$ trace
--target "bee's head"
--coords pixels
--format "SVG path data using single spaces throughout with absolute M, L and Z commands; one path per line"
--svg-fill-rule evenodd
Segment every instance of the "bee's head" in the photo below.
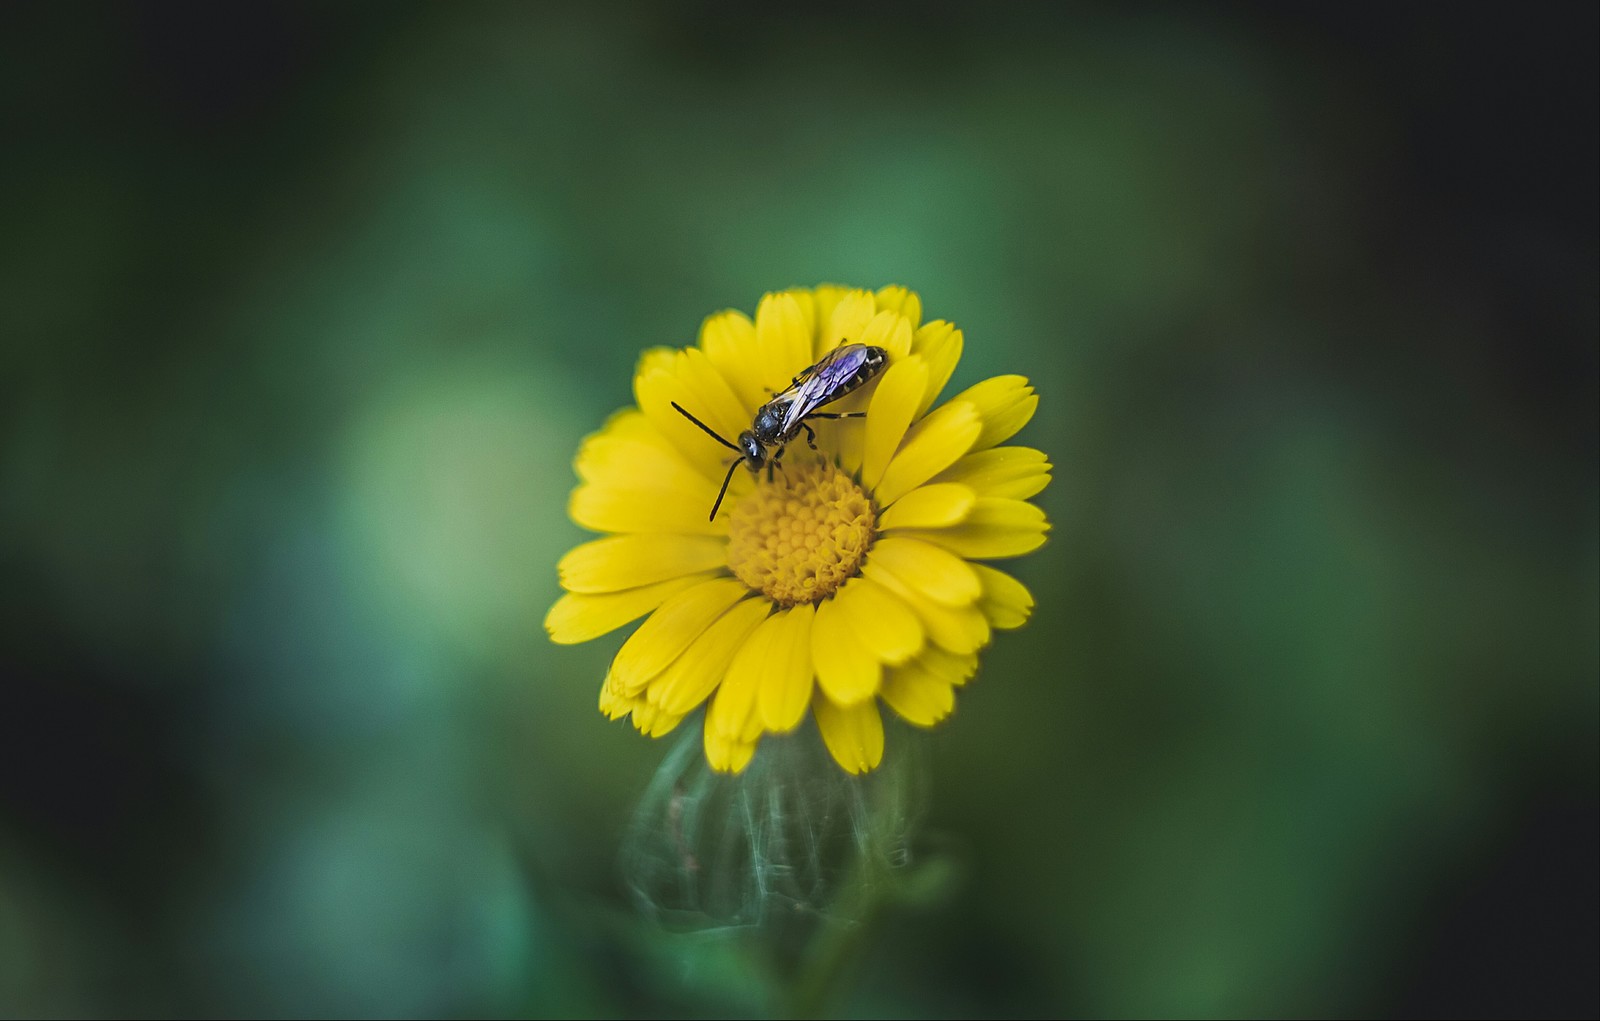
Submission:
M 763 467 L 766 459 L 766 448 L 753 430 L 747 430 L 739 434 L 738 441 L 738 446 L 745 462 L 752 471 L 756 471 Z

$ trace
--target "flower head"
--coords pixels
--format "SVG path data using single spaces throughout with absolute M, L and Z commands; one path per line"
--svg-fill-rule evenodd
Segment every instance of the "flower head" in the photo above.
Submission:
M 931 727 L 948 715 L 995 629 L 1015 628 L 1028 619 L 1033 597 L 1014 577 L 976 561 L 1015 557 L 1039 548 L 1049 527 L 1041 510 L 1026 500 L 1047 486 L 1051 465 L 1037 449 L 1001 445 L 1030 420 L 1038 399 L 1020 375 L 989 378 L 933 409 L 962 352 L 963 333 L 945 321 L 922 322 L 919 296 L 896 286 L 873 292 L 828 286 L 766 295 L 752 320 L 738 311 L 721 312 L 704 321 L 697 347 L 646 351 L 634 379 L 636 406 L 617 412 L 578 452 L 570 513 L 577 525 L 609 535 L 574 548 L 558 564 L 565 593 L 549 611 L 544 625 L 557 643 L 585 642 L 648 615 L 618 651 L 601 689 L 600 709 L 613 719 L 630 715 L 640 732 L 661 737 L 707 700 L 703 747 L 713 769 L 738 773 L 749 763 L 763 734 L 791 732 L 811 710 L 833 759 L 851 774 L 874 769 L 884 753 L 880 701 L 915 726 Z M 735 437 L 752 428 L 756 413 L 830 352 L 847 343 L 882 348 L 885 363 L 842 396 L 819 404 L 759 471 L 729 470 Z M 726 501 L 714 518 L 709 515 L 724 478 L 729 478 Z

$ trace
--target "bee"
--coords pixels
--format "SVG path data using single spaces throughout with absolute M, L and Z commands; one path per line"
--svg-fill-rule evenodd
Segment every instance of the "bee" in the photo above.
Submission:
M 735 469 L 742 463 L 756 473 L 765 465 L 769 470 L 781 460 L 787 443 L 803 430 L 812 449 L 816 449 L 815 432 L 805 419 L 840 419 L 865 417 L 865 412 L 827 413 L 816 410 L 853 392 L 881 372 L 887 364 L 887 352 L 881 347 L 859 344 L 845 344 L 835 349 L 794 377 L 787 387 L 757 409 L 751 428 L 740 433 L 736 443 L 727 440 L 674 401 L 671 406 L 695 425 L 738 455 L 730 466 L 712 508 L 710 520 L 715 519 Z M 768 447 L 776 447 L 776 453 L 768 456 Z

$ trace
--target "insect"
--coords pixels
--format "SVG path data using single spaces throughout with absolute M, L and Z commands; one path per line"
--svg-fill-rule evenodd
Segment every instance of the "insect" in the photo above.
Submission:
M 796 376 L 787 387 L 757 409 L 751 428 L 740 433 L 737 442 L 730 442 L 675 402 L 672 407 L 713 438 L 739 455 L 729 467 L 710 514 L 710 521 L 715 519 L 735 469 L 743 462 L 755 473 L 765 466 L 777 465 L 787 444 L 803 429 L 812 448 L 816 450 L 815 433 L 805 419 L 865 418 L 865 412 L 838 414 L 816 410 L 853 392 L 881 372 L 887 363 L 887 352 L 881 347 L 859 344 L 845 344 L 833 350 Z M 778 448 L 769 460 L 768 447 Z

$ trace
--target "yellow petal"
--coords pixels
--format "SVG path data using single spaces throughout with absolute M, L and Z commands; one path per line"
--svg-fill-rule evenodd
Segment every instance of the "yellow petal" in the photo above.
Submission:
M 792 611 L 781 611 L 760 622 L 745 640 L 731 659 L 707 717 L 707 726 L 731 741 L 754 741 L 761 732 L 761 721 L 756 710 L 757 701 L 764 689 L 772 683 L 772 673 L 778 664 L 775 647 L 784 636 L 785 621 Z
M 637 700 L 632 713 L 632 722 L 640 733 L 653 738 L 658 738 L 667 734 L 677 727 L 684 717 L 680 714 L 673 714 L 643 700 Z
M 793 298 L 800 312 L 807 340 L 806 355 L 809 363 L 815 360 L 815 343 L 817 332 L 818 317 L 817 302 L 814 292 L 807 288 L 791 288 L 783 292 Z
M 980 498 L 963 524 L 944 529 L 906 530 L 895 535 L 923 539 L 967 559 L 995 559 L 1019 556 L 1033 551 L 1043 545 L 1049 526 L 1043 511 L 1034 505 L 1020 500 L 1001 498 Z
M 982 423 L 975 406 L 961 401 L 952 401 L 933 412 L 914 426 L 889 464 L 874 494 L 880 508 L 888 506 L 950 465 L 966 453 L 981 431 Z
M 714 622 L 676 659 L 648 684 L 647 698 L 666 712 L 681 715 L 691 711 L 708 697 L 722 681 L 732 658 L 758 624 L 765 618 L 772 606 L 766 599 L 757 597 L 740 602 Z
M 982 564 L 971 564 L 984 588 L 978 606 L 994 627 L 1000 629 L 1014 629 L 1025 623 L 1031 614 L 1034 604 L 1034 598 L 1026 587 L 1010 575 Z
M 687 462 L 708 479 L 720 484 L 728 463 L 737 453 L 713 439 L 672 407 L 674 402 L 731 443 L 736 443 L 739 432 L 750 427 L 750 414 L 704 353 L 696 348 L 672 352 L 670 358 L 657 355 L 643 359 L 633 387 L 640 410 Z
M 811 635 L 815 612 L 812 604 L 801 604 L 775 615 L 775 632 L 770 650 L 769 674 L 759 690 L 758 701 L 759 716 L 766 729 L 776 733 L 783 733 L 793 729 L 802 721 L 813 690 L 814 673 L 811 650 Z
M 590 640 L 610 632 L 654 610 L 671 597 L 713 577 L 710 573 L 678 578 L 626 591 L 597 595 L 568 594 L 558 599 L 547 614 L 544 625 L 552 641 L 561 644 L 574 644 Z
M 859 336 L 849 338 L 851 342 L 885 348 L 891 363 L 905 357 L 910 354 L 913 333 L 912 324 L 896 311 L 879 311 L 869 322 Z
M 835 601 L 843 604 L 843 613 L 850 622 L 862 646 L 886 664 L 904 663 L 922 649 L 926 636 L 920 621 L 903 600 L 870 578 L 856 577 L 847 582 L 836 595 Z
M 912 349 L 913 353 L 924 354 L 932 348 L 942 344 L 954 330 L 953 325 L 943 320 L 932 320 L 917 327 L 914 331 Z
M 725 567 L 727 563 L 727 540 L 714 537 L 678 535 L 620 535 L 594 540 L 573 548 L 557 563 L 561 586 L 574 593 L 611 593 Z
M 927 727 L 937 723 L 953 711 L 955 700 L 954 689 L 965 684 L 977 669 L 977 655 L 954 655 L 931 646 L 925 653 L 908 663 L 891 671 L 886 677 L 882 697 L 902 718 L 916 725 Z
M 914 725 L 929 727 L 944 719 L 953 710 L 955 701 L 953 685 L 941 676 L 928 670 L 918 659 L 887 672 L 882 695 L 883 700 L 903 718 Z
M 758 307 L 755 323 L 758 349 L 761 357 L 760 372 L 764 379 L 763 386 L 776 391 L 786 387 L 794 376 L 813 364 L 810 324 L 793 296 L 786 293 L 765 294 Z M 742 428 L 750 428 L 748 419 Z
M 892 310 L 904 316 L 914 328 L 921 322 L 922 304 L 918 294 L 902 286 L 891 285 L 879 289 L 875 294 L 876 304 L 879 310 Z
M 683 715 L 676 712 L 668 712 L 660 706 L 655 706 L 644 699 L 638 697 L 634 702 L 634 729 L 648 738 L 661 738 L 673 732 L 678 724 L 683 722 Z
M 957 606 L 970 604 L 981 596 L 981 584 L 968 563 L 945 550 L 918 539 L 886 535 L 876 543 L 868 555 L 868 563 L 889 571 L 913 589 L 940 603 Z
M 940 483 L 921 486 L 900 499 L 881 516 L 880 527 L 884 530 L 902 528 L 941 528 L 957 524 L 964 520 L 975 504 L 978 495 L 968 486 L 952 483 Z
M 828 339 L 834 310 L 842 299 L 852 292 L 850 288 L 826 283 L 811 290 L 814 313 L 812 321 L 814 330 L 814 359 L 819 358 L 838 343 L 836 338 L 829 344 Z
M 728 310 L 709 317 L 702 324 L 699 343 L 706 356 L 732 388 L 744 407 L 753 416 L 754 409 L 767 400 L 766 383 L 761 372 L 763 362 L 757 344 L 756 329 L 749 317 L 738 311 Z
M 820 690 L 812 703 L 821 734 L 829 751 L 842 768 L 852 774 L 859 774 L 875 769 L 882 759 L 884 739 L 881 715 L 875 701 L 869 699 L 849 706 L 836 705 Z
M 982 450 L 997 445 L 1018 432 L 1031 418 L 1038 404 L 1038 399 L 1026 378 L 1018 375 L 1004 375 L 985 380 L 956 396 L 952 401 L 967 401 L 976 406 L 983 420 L 983 431 L 971 449 Z
M 698 477 L 642 413 L 634 408 L 626 408 L 612 414 L 600 430 L 585 437 L 574 460 L 575 471 L 582 481 L 628 478 L 636 476 L 644 466 L 664 462 L 657 470 L 668 480 L 692 481 Z
M 716 488 L 699 469 L 690 464 L 639 410 L 631 409 L 614 415 L 600 431 L 584 439 L 574 464 L 582 483 L 572 494 L 568 508 L 573 520 L 585 528 L 605 532 L 686 532 L 694 534 L 726 534 L 727 522 L 706 520 Z
M 963 333 L 948 323 L 940 320 L 929 323 L 918 329 L 913 339 L 913 351 L 921 354 L 929 367 L 929 376 L 926 391 L 918 406 L 917 414 L 919 418 L 931 407 L 948 382 L 961 356 L 963 348 Z
M 818 684 L 836 704 L 850 705 L 869 699 L 875 694 L 881 681 L 882 666 L 878 657 L 861 643 L 843 605 L 836 596 L 818 604 L 811 630 L 811 651 Z
M 658 371 L 672 371 L 681 349 L 663 346 L 658 346 L 646 349 L 642 352 L 635 369 L 635 378 L 646 373 Z
M 682 715 L 673 715 L 661 710 L 657 715 L 653 724 L 643 733 L 652 738 L 660 738 L 674 730 L 686 716 Z
M 730 738 L 707 726 L 704 730 L 704 746 L 708 763 L 714 771 L 732 774 L 738 774 L 746 768 L 753 757 L 756 746 L 754 741 L 748 742 Z
M 920 356 L 908 356 L 886 368 L 871 401 L 863 428 L 864 442 L 861 482 L 869 491 L 878 485 L 891 458 L 899 446 L 917 411 L 917 407 L 927 387 L 928 368 Z
M 931 646 L 916 660 L 920 668 L 957 687 L 964 686 L 977 670 L 978 658 L 975 652 L 957 653 Z
M 852 290 L 840 296 L 832 309 L 820 339 L 818 357 L 845 342 L 859 343 L 867 325 L 877 313 L 876 302 L 872 293 L 864 290 Z
M 583 482 L 625 482 L 645 478 L 662 487 L 692 488 L 702 483 L 702 476 L 654 427 L 646 416 L 633 408 L 615 415 L 600 431 L 585 438 L 574 461 L 575 472 Z
M 650 727 L 659 713 L 658 707 L 649 704 L 642 699 L 635 699 L 632 706 L 631 719 L 634 726 L 642 733 L 648 733 Z
M 841 420 L 813 420 L 822 450 L 834 450 L 836 462 L 846 474 L 858 474 L 862 467 L 865 445 L 865 432 L 870 420 L 854 418 Z M 859 390 L 828 406 L 829 413 L 848 414 L 866 410 L 879 382 L 875 379 L 867 383 Z
M 626 695 L 614 684 L 612 676 L 608 671 L 606 680 L 601 687 L 599 702 L 600 711 L 611 720 L 619 719 L 631 712 L 639 700 Z
M 727 536 L 730 516 L 720 513 L 715 521 L 708 520 L 720 482 L 713 483 L 696 473 L 697 485 L 693 490 L 654 487 L 645 478 L 634 484 L 592 483 L 578 486 L 572 493 L 568 505 L 569 515 L 576 524 L 592 531 L 660 536 L 665 533 Z M 729 492 L 742 495 L 749 485 L 736 476 Z
M 919 618 L 929 639 L 937 645 L 956 653 L 971 653 L 987 644 L 991 635 L 989 624 L 976 604 L 964 606 L 949 606 L 934 601 L 921 592 L 912 589 L 894 575 L 882 569 L 879 565 L 870 562 L 864 566 L 864 574 L 900 597 Z
M 1048 485 L 1052 466 L 1042 452 L 1031 448 L 1016 446 L 1001 446 L 969 453 L 939 475 L 935 481 L 958 482 L 970 486 L 981 496 L 1025 499 L 1037 494 Z
M 613 662 L 612 671 L 621 689 L 629 695 L 636 695 L 658 674 L 672 662 L 715 621 L 750 591 L 743 583 L 731 578 L 715 578 L 678 592 L 660 606 L 623 645 Z

